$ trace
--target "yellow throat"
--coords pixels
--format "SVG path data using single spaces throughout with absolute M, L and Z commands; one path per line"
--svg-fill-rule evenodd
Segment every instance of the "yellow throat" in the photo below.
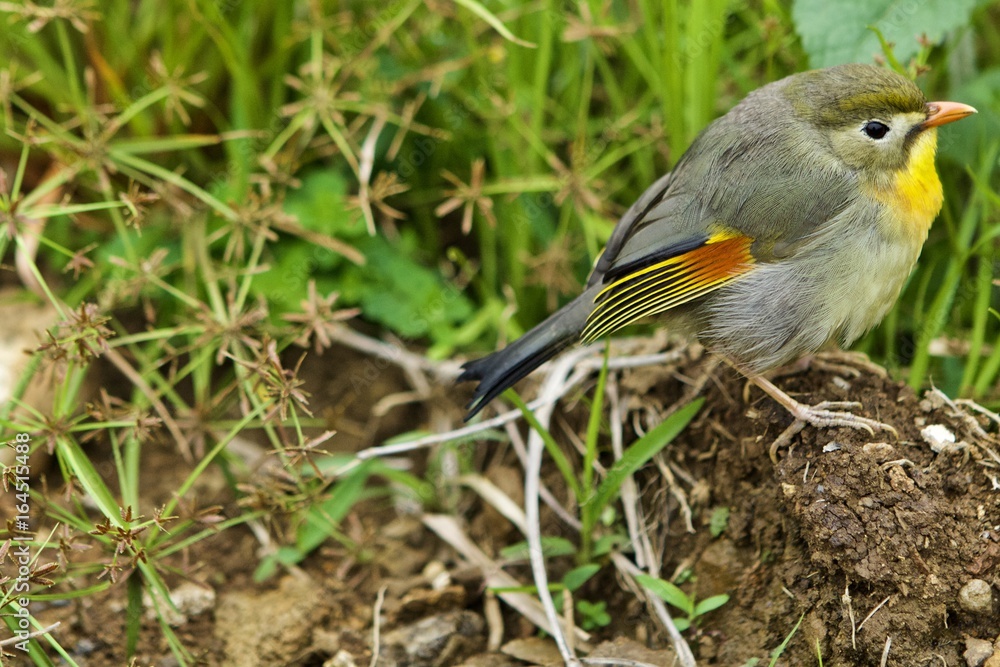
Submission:
M 903 231 L 918 244 L 922 244 L 933 221 L 940 211 L 943 201 L 942 187 L 936 171 L 935 162 L 937 135 L 935 128 L 929 128 L 920 133 L 911 149 L 908 162 L 904 168 L 895 172 L 885 181 L 874 187 L 871 194 L 891 211 L 890 219 L 896 233 Z

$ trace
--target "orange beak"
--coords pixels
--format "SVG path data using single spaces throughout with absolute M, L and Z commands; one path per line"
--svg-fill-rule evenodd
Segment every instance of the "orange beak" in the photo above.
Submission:
M 927 118 L 921 125 L 923 129 L 939 126 L 960 120 L 972 114 L 977 113 L 977 110 L 971 106 L 965 104 L 953 102 L 944 101 L 942 102 L 930 102 L 926 104 Z

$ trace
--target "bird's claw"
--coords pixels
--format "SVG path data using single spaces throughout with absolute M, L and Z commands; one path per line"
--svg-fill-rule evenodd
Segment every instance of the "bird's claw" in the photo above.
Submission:
M 898 439 L 898 432 L 893 426 L 879 421 L 859 416 L 843 410 L 861 408 L 861 403 L 848 401 L 825 401 L 812 406 L 797 403 L 795 407 L 789 409 L 795 420 L 772 444 L 769 453 L 773 462 L 777 463 L 777 451 L 788 445 L 793 437 L 808 424 L 818 428 L 844 427 L 867 431 L 869 435 L 874 436 L 876 431 L 889 432 L 893 437 Z

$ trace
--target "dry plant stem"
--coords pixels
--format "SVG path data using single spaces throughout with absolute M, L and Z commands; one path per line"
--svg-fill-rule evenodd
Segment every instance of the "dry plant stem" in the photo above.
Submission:
M 654 550 L 648 529 L 649 523 L 643 520 L 638 526 L 639 539 L 634 542 L 637 562 L 640 557 L 649 564 L 644 570 L 652 576 L 661 577 L 661 565 L 665 559 L 664 553 L 658 553 Z M 655 596 L 650 597 L 649 592 L 644 590 L 645 598 L 653 604 L 654 611 L 672 639 L 675 651 L 678 656 L 690 655 L 693 661 L 693 655 L 689 647 L 676 629 L 668 610 L 659 597 Z M 683 645 L 676 643 L 679 637 Z M 657 602 L 662 609 L 662 613 L 657 607 Z M 664 550 L 668 545 L 664 543 Z M 638 583 L 633 581 L 634 586 Z
M 658 469 L 665 479 L 670 493 L 678 502 L 685 525 L 685 530 L 690 534 L 697 533 L 693 526 L 693 515 L 683 490 L 677 482 L 674 474 L 670 467 L 662 456 L 658 456 L 653 459 Z
M 22 228 L 20 234 L 23 243 L 15 249 L 15 265 L 17 274 L 26 289 L 45 300 L 48 296 L 32 270 L 40 243 L 40 238 L 44 230 L 47 218 L 34 218 L 22 215 L 20 221 Z M 54 188 L 42 196 L 35 204 L 35 209 L 54 204 L 62 197 L 63 187 L 59 186 Z M 40 182 L 40 187 L 46 187 L 46 182 L 58 176 L 59 172 L 63 167 L 57 162 L 53 162 L 47 169 Z
M 769 457 L 773 464 L 778 465 L 778 452 L 791 444 L 792 438 L 804 429 L 806 425 L 805 421 L 796 419 L 774 440 L 769 449 Z
M 358 199 L 363 212 L 369 234 L 374 237 L 376 233 L 375 222 L 370 201 L 370 181 L 374 165 L 377 140 L 386 123 L 386 118 L 384 114 L 380 114 L 375 119 L 363 144 L 361 149 L 359 171 L 359 181 L 360 185 Z
M 381 612 L 385 597 L 387 586 L 383 585 L 378 591 L 375 603 L 373 609 L 373 651 L 369 667 L 374 667 L 378 661 L 380 653 Z
M 356 457 L 360 460 L 395 455 L 429 447 L 441 443 L 461 439 L 499 427 L 518 419 L 522 415 L 517 409 L 484 421 L 449 431 L 402 442 L 368 448 L 357 452 Z M 528 404 L 528 409 L 534 412 L 545 403 L 540 398 Z
M 460 365 L 456 362 L 436 362 L 409 351 L 401 346 L 386 342 L 360 334 L 346 326 L 334 327 L 331 336 L 333 341 L 350 348 L 390 362 L 404 369 L 412 369 L 421 371 L 439 380 L 454 380 L 461 372 Z
M 674 624 L 664 602 L 657 596 L 640 585 L 635 580 L 635 576 L 643 572 L 623 555 L 617 552 L 612 555 L 612 559 L 617 569 L 632 582 L 639 589 L 644 591 L 647 601 L 653 609 L 654 613 L 670 637 L 679 662 L 684 667 L 697 667 L 692 651 Z
M 464 438 L 502 426 L 521 417 L 520 411 L 512 410 L 492 418 L 456 429 L 401 442 L 373 447 L 360 451 L 355 455 L 361 460 L 404 453 L 441 443 Z M 422 369 L 441 380 L 454 379 L 459 374 L 458 367 L 447 364 L 436 364 L 424 358 L 391 345 L 350 331 L 350 336 L 344 337 L 338 334 L 334 338 L 337 342 L 395 363 Z M 557 402 L 572 388 L 588 377 L 592 371 L 600 368 L 602 357 L 592 348 L 582 348 L 574 352 L 587 352 L 589 356 L 578 363 L 573 374 L 562 385 L 562 393 L 536 399 L 526 404 L 533 413 L 545 405 Z M 665 353 L 618 358 L 609 360 L 609 369 L 634 368 L 676 361 L 682 357 L 684 350 L 675 350 Z M 548 362 L 542 369 L 550 369 L 555 362 Z
M 842 605 L 846 607 L 851 626 L 851 633 L 852 647 L 855 651 L 857 648 L 856 641 L 857 631 L 857 627 L 852 604 L 852 599 L 849 592 L 849 583 L 846 587 L 841 599 Z
M 538 596 L 551 626 L 557 630 L 552 634 L 566 667 L 573 667 L 581 664 L 570 647 L 559 623 L 559 617 L 550 593 L 541 537 L 539 507 L 541 465 L 544 451 L 544 441 L 537 431 L 532 430 L 528 439 L 528 456 L 525 468 L 525 509 L 529 550 L 529 559 Z M 540 398 L 550 400 L 535 412 L 535 417 L 543 428 L 548 429 L 556 398 L 565 394 L 565 382 L 579 358 L 590 352 L 586 347 L 560 357 L 553 365 L 552 370 L 541 387 Z
M 524 584 L 503 570 L 501 566 L 488 557 L 465 533 L 455 518 L 445 515 L 425 514 L 421 519 L 424 524 L 465 559 L 483 572 L 484 586 L 491 589 L 506 589 L 521 588 Z M 537 599 L 526 593 L 509 591 L 497 593 L 498 597 L 529 621 L 544 631 L 552 634 L 551 626 Z M 591 640 L 590 634 L 579 628 L 571 628 L 578 642 L 585 643 Z
M 888 663 L 888 659 L 891 647 L 891 637 L 887 635 L 885 644 L 880 663 L 880 667 L 885 667 Z
M 191 462 L 193 457 L 189 442 L 167 408 L 159 398 L 154 390 L 146 381 L 125 359 L 115 348 L 108 348 L 103 355 L 144 394 L 167 428 L 176 441 L 179 450 L 186 461 Z
M 503 617 L 502 611 L 496 596 L 492 591 L 486 590 L 484 597 L 484 616 L 486 620 L 488 629 L 487 650 L 493 652 L 499 651 L 503 641 L 504 630 Z
M 522 534 L 526 534 L 526 523 L 524 514 L 520 507 L 507 495 L 489 480 L 481 475 L 460 475 L 453 482 L 467 487 L 477 493 L 485 502 L 499 513 L 519 530 Z
M 869 620 L 889 601 L 891 596 L 887 596 L 867 615 L 857 627 L 857 631 L 860 632 L 861 630 L 867 622 Z
M 56 622 L 46 627 L 32 632 L 31 632 L 26 635 L 22 635 L 8 638 L 0 641 L 0 647 L 11 646 L 26 640 L 36 638 L 50 633 L 56 629 L 61 625 L 61 622 Z
M 549 489 L 544 485 L 540 485 L 540 499 L 565 523 L 577 533 L 583 528 L 581 522 L 562 506 Z M 513 448 L 524 469 L 527 458 L 527 451 L 523 438 L 513 422 L 509 422 L 505 427 Z
M 606 395 L 610 408 L 609 420 L 611 435 L 611 442 L 612 450 L 615 461 L 619 461 L 624 453 L 622 426 L 623 418 L 616 377 L 609 374 L 606 389 Z M 638 511 L 639 504 L 637 487 L 633 475 L 628 475 L 623 482 L 620 491 L 627 529 L 631 542 L 637 545 L 640 538 Z M 636 546 L 636 561 L 640 568 L 647 567 L 644 550 Z

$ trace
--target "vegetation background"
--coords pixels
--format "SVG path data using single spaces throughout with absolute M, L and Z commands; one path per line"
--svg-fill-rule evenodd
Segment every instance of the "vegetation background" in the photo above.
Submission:
M 41 601 L 52 578 L 88 596 L 127 576 L 134 605 L 144 590 L 166 595 L 167 559 L 213 532 L 277 512 L 294 526 L 289 547 L 261 565 L 260 577 L 302 558 L 329 536 L 349 544 L 336 527 L 374 475 L 387 475 L 421 503 L 435 496 L 425 480 L 369 464 L 336 481 L 303 452 L 319 443 L 306 434 L 327 424 L 313 416 L 297 373 L 304 350 L 309 364 L 350 324 L 439 361 L 480 354 L 520 335 L 578 290 L 619 216 L 646 187 L 672 166 L 702 128 L 755 88 L 793 72 L 850 61 L 881 61 L 915 76 L 930 98 L 970 102 L 981 114 L 941 132 L 940 165 L 946 204 L 899 306 L 858 346 L 916 388 L 930 384 L 997 408 L 1000 365 L 996 288 L 1000 127 L 1000 4 L 973 0 L 671 0 L 559 1 L 391 0 L 384 2 L 189 0 L 56 0 L 50 3 L 0 2 L 0 300 L 48 304 L 56 318 L 0 408 L 0 441 L 30 432 L 34 448 L 54 455 L 66 498 L 33 486 L 32 500 L 60 530 L 37 535 L 33 595 Z M 206 508 L 180 509 L 181 500 L 210 464 L 238 475 L 225 448 L 247 430 L 261 435 L 292 474 L 291 488 L 228 518 Z M 194 467 L 165 508 L 142 506 L 139 481 L 145 443 L 165 436 Z M 47 405 L 22 402 L 33 376 L 53 363 L 61 380 Z M 101 476 L 84 453 L 89 440 L 111 443 L 114 473 Z M 95 543 L 99 555 L 78 563 L 65 556 L 76 537 Z M 115 378 L 96 397 L 88 393 L 87 378 L 100 365 Z M 187 651 L 164 621 L 163 633 L 182 662 Z M 373 384 L 368 375 L 346 379 L 361 394 Z M 48 648 L 75 664 L 53 637 Z M 35 646 L 37 665 L 50 660 Z

